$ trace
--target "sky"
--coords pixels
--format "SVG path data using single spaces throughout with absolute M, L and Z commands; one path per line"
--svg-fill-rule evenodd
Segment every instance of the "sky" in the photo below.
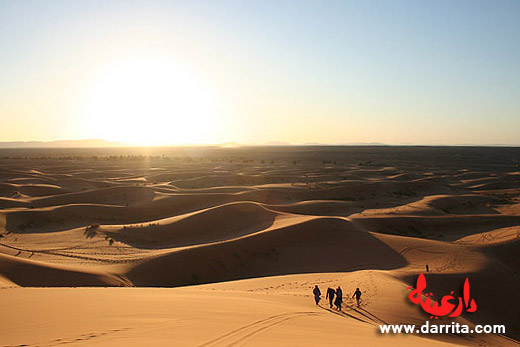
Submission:
M 256 144 L 277 141 L 295 144 L 316 143 L 339 144 L 347 143 L 520 145 L 520 0 L 423 0 L 309 1 L 305 0 L 255 1 L 54 1 L 0 0 L 0 141 L 43 141 L 100 138 L 143 145 L 239 143 Z

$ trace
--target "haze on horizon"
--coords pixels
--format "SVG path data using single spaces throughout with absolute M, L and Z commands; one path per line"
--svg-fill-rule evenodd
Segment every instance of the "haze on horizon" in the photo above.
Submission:
M 43 141 L 85 139 L 102 139 L 145 145 L 288 142 L 293 144 L 377 142 L 388 144 L 493 144 L 520 145 L 520 2 L 511 0 L 493 1 L 326 1 L 84 1 L 8 1 L 0 2 L 0 135 L 0 141 Z

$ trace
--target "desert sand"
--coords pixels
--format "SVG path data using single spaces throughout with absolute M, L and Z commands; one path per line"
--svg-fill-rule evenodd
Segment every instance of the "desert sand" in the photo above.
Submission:
M 0 157 L 0 346 L 106 346 L 314 346 L 337 345 L 368 346 L 509 346 L 520 345 L 520 259 L 520 148 L 452 147 L 346 147 L 306 146 L 298 147 L 214 147 L 80 149 L 2 149 Z M 424 273 L 435 301 L 454 290 L 459 293 L 467 276 L 479 310 L 456 317 L 434 319 L 406 299 L 420 272 Z M 505 324 L 506 334 L 383 335 L 377 332 L 380 324 L 421 324 L 425 323 Z M 330 310 L 324 297 L 327 287 L 342 286 L 345 300 L 343 312 Z M 324 296 L 319 306 L 313 303 L 312 288 L 318 284 Z M 359 309 L 351 297 L 357 286 L 363 293 Z

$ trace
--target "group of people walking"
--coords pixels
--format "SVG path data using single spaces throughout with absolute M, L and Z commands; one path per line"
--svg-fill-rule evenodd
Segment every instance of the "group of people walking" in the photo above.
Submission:
M 336 290 L 329 287 L 326 293 L 326 299 L 329 299 L 330 308 L 333 308 L 333 304 L 337 310 L 342 311 L 343 295 L 342 289 L 339 285 Z M 321 292 L 317 284 L 313 290 L 315 300 L 317 306 L 321 298 Z M 360 305 L 360 298 L 362 293 L 358 287 L 351 298 L 356 298 L 358 308 Z

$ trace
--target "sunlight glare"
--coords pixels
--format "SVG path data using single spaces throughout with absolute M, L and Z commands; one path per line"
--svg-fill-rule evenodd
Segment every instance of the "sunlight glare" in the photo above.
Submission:
M 209 131 L 217 121 L 214 93 L 207 82 L 184 66 L 180 66 L 169 60 L 157 58 L 139 57 L 116 62 L 104 68 L 91 85 L 86 106 L 88 123 L 91 133 L 95 133 L 96 137 L 142 145 L 153 145 L 199 143 L 208 143 Z

